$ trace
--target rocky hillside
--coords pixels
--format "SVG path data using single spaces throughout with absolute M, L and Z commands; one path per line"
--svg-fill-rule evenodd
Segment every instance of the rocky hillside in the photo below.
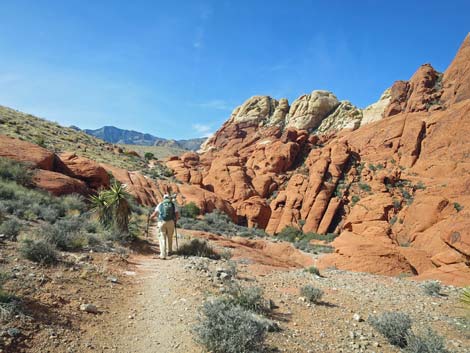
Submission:
M 207 139 L 205 138 L 198 138 L 186 140 L 170 140 L 154 136 L 150 134 L 138 132 L 137 131 L 121 129 L 113 126 L 105 126 L 96 130 L 88 129 L 84 129 L 83 131 L 88 134 L 110 143 L 116 144 L 148 146 L 156 146 L 176 148 L 195 151 L 199 149 L 201 144 Z M 78 129 L 77 127 L 73 127 L 74 129 Z
M 382 96 L 378 102 L 362 110 L 345 101 L 339 101 L 331 92 L 317 91 L 300 97 L 291 104 L 285 99 L 276 100 L 267 96 L 253 96 L 235 110 L 223 126 L 201 146 L 201 155 L 190 154 L 170 159 L 167 164 L 181 182 L 192 184 L 214 193 L 231 204 L 240 223 L 264 229 L 274 235 L 290 225 L 307 232 L 340 234 L 333 243 L 336 252 L 323 258 L 320 265 L 392 275 L 403 273 L 436 278 L 459 284 L 468 284 L 470 280 L 470 188 L 468 179 L 470 163 L 470 34 L 463 43 L 452 63 L 444 73 L 439 73 L 429 64 L 422 65 L 408 81 L 397 81 Z

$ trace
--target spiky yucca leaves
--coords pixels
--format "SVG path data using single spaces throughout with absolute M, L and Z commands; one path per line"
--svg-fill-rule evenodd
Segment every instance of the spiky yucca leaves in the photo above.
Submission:
M 108 201 L 108 196 L 106 191 L 102 191 L 96 195 L 92 195 L 89 200 L 92 206 L 92 210 L 98 215 L 98 220 L 103 226 L 107 228 L 111 226 L 112 222 L 112 210 L 109 206 Z
M 124 233 L 129 233 L 129 219 L 131 214 L 130 195 L 126 190 L 126 186 L 119 183 L 114 183 L 109 190 L 104 190 L 90 198 L 94 211 L 97 212 L 100 223 L 107 227 L 113 225 L 117 231 Z
M 123 232 L 128 233 L 129 229 L 129 218 L 131 214 L 131 209 L 129 200 L 131 196 L 126 190 L 126 186 L 122 184 L 114 183 L 107 192 L 107 199 L 108 205 L 112 208 L 114 221 L 116 227 L 119 231 Z

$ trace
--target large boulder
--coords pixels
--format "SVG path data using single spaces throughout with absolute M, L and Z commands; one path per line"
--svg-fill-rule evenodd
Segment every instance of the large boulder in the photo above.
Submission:
M 56 170 L 71 177 L 82 180 L 87 183 L 88 186 L 94 189 L 105 188 L 109 187 L 110 183 L 110 178 L 105 169 L 96 162 L 84 157 L 79 156 L 74 153 L 66 152 L 59 155 L 60 161 L 63 163 L 58 163 Z
M 0 135 L 0 157 L 3 157 L 31 164 L 33 167 L 46 170 L 53 170 L 54 166 L 55 157 L 54 153 L 35 144 L 24 141 L 4 135 Z
M 33 181 L 36 187 L 43 189 L 51 193 L 56 196 L 60 196 L 68 194 L 80 194 L 85 196 L 89 194 L 89 190 L 86 184 L 82 181 L 68 176 L 63 174 L 46 170 L 37 169 L 34 175 Z

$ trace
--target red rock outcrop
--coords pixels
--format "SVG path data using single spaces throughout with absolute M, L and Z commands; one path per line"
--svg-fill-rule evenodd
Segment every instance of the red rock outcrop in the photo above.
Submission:
M 22 162 L 30 163 L 33 167 L 48 170 L 53 170 L 55 157 L 54 153 L 35 144 L 9 137 L 4 135 L 0 135 L 0 156 Z
M 85 195 L 89 194 L 89 190 L 86 184 L 82 181 L 68 176 L 60 173 L 51 171 L 38 169 L 35 173 L 33 179 L 34 184 L 39 188 L 46 190 L 53 194 L 53 195 L 58 196 L 75 193 Z
M 94 161 L 90 160 L 90 159 L 78 156 L 74 153 L 67 152 L 59 155 L 60 161 L 56 170 L 71 177 L 82 180 L 87 183 L 88 186 L 94 189 L 105 188 L 109 187 L 110 183 L 110 179 L 108 174 L 104 168 Z

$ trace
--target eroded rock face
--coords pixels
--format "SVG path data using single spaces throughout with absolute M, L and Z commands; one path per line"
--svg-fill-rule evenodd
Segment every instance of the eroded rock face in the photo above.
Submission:
M 391 97 L 391 89 L 389 88 L 383 93 L 378 101 L 372 104 L 365 108 L 362 112 L 362 118 L 360 124 L 361 126 L 367 124 L 377 121 L 382 119 L 384 115 L 386 109 L 390 103 Z
M 316 132 L 320 134 L 329 132 L 333 131 L 337 131 L 345 129 L 349 129 L 353 130 L 357 129 L 360 125 L 363 117 L 362 111 L 353 105 L 348 101 L 342 101 L 336 109 L 322 121 Z
M 440 101 L 442 93 L 441 85 L 442 75 L 436 71 L 430 64 L 425 64 L 419 68 L 409 81 L 399 81 L 395 82 L 391 89 L 391 93 L 390 102 L 384 113 L 384 117 L 392 116 L 400 113 L 438 110 L 443 108 Z
M 318 90 L 311 93 L 311 94 L 302 96 L 293 102 L 288 115 L 286 118 L 286 126 L 301 130 L 305 130 L 317 128 L 326 117 L 340 104 L 337 98 L 331 92 Z
M 444 74 L 443 79 L 443 87 L 444 91 L 441 99 L 447 106 L 470 98 L 470 32 L 466 37 L 453 61 Z

